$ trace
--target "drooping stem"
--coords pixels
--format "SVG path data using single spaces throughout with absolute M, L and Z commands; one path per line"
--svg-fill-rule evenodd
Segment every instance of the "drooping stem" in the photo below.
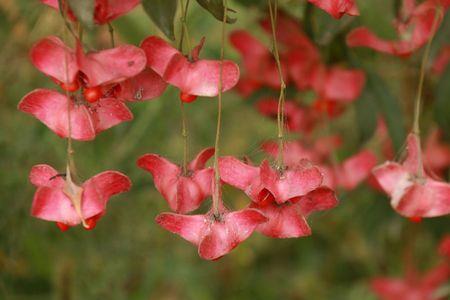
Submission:
M 223 62 L 224 58 L 225 36 L 226 20 L 228 8 L 227 4 L 227 0 L 222 0 L 223 2 L 224 11 L 222 23 L 221 43 L 220 60 L 219 78 L 218 87 L 218 102 L 217 123 L 215 141 L 214 166 L 214 175 L 213 194 L 212 198 L 213 202 L 213 212 L 215 216 L 219 216 L 220 212 L 219 209 L 221 205 L 221 190 L 220 175 L 218 159 L 220 155 L 220 137 L 221 131 L 222 113 L 222 109 L 223 81 Z
M 180 19 L 181 25 L 180 34 L 180 38 L 178 48 L 181 52 L 183 47 L 183 42 L 186 41 L 187 45 L 187 53 L 191 54 L 190 53 L 192 48 L 191 49 L 189 33 L 187 25 L 187 15 L 190 2 L 190 0 L 186 0 L 186 4 L 184 4 L 184 0 L 180 0 L 181 14 Z
M 189 153 L 188 140 L 187 117 L 186 115 L 185 106 L 183 101 L 180 101 L 181 114 L 182 124 L 182 128 L 181 132 L 183 140 L 183 162 L 182 167 L 183 175 L 187 175 L 188 171 L 188 166 L 187 168 L 188 162 Z
M 420 70 L 420 74 L 415 104 L 414 116 L 413 127 L 412 132 L 417 136 L 417 140 L 419 144 L 418 147 L 420 149 L 421 145 L 420 140 L 420 118 L 422 102 L 422 98 L 423 90 L 425 75 L 429 57 L 431 46 L 436 33 L 439 20 L 442 16 L 442 6 L 437 6 L 431 30 L 432 33 L 429 39 L 427 44 L 422 58 Z M 418 156 L 418 176 L 422 178 L 423 173 L 422 162 L 422 154 L 419 150 Z
M 67 30 L 72 34 L 75 39 L 79 39 L 78 38 L 73 29 L 70 23 L 67 19 L 67 12 L 69 7 L 67 1 L 59 0 L 58 0 L 58 4 L 59 10 L 64 22 L 64 24 Z
M 277 136 L 278 140 L 278 145 L 277 168 L 282 171 L 284 167 L 283 161 L 284 141 L 284 109 L 285 97 L 286 85 L 283 76 L 281 65 L 279 52 L 277 42 L 276 26 L 277 12 L 277 0 L 268 0 L 269 11 L 271 22 L 271 26 L 273 46 L 273 53 L 276 63 L 279 76 L 280 84 L 280 91 L 278 103 L 277 116 L 277 126 L 278 132 Z
M 111 23 L 109 22 L 106 24 L 108 25 L 108 29 L 110 37 L 111 47 L 114 48 L 115 46 L 115 44 L 114 29 Z
M 67 101 L 67 124 L 68 128 L 67 147 L 66 153 L 67 153 L 67 173 L 74 172 L 75 168 L 74 159 L 73 157 L 74 153 L 72 141 L 72 135 L 71 112 L 71 96 L 69 91 L 65 90 L 65 94 Z M 69 73 L 68 69 L 70 64 L 68 63 L 70 58 L 68 56 L 69 54 L 66 50 L 64 58 L 64 62 L 65 78 L 66 82 L 69 82 Z M 65 43 L 68 39 L 68 31 L 69 27 L 65 26 L 64 35 Z M 68 22 L 66 19 L 66 15 L 62 13 L 63 9 L 62 8 L 61 12 L 64 22 Z M 70 174 L 66 174 L 70 179 Z M 61 6 L 61 1 L 60 4 Z
M 83 28 L 81 22 L 79 22 L 78 25 L 78 37 L 81 44 L 82 44 L 83 38 Z
M 437 27 L 438 21 L 441 16 L 442 12 L 442 8 L 439 6 L 436 10 L 435 16 L 431 30 L 432 34 L 426 46 L 422 59 L 421 63 L 420 74 L 417 93 L 415 103 L 414 119 L 413 128 L 413 133 L 420 135 L 420 117 L 422 101 L 423 88 L 426 70 L 428 62 L 432 41 L 433 41 Z
M 183 175 L 187 175 L 188 171 L 188 159 L 189 155 L 188 138 L 189 138 L 187 124 L 187 119 L 184 102 L 180 101 L 181 116 L 182 122 L 181 134 L 183 139 L 183 160 L 182 169 Z M 181 27 L 180 38 L 178 47 L 179 51 L 183 52 L 183 41 L 185 36 L 186 36 L 188 48 L 188 54 L 191 50 L 187 25 L 187 14 L 189 6 L 190 0 L 187 0 L 186 5 L 184 4 L 184 0 L 180 0 L 181 12 L 180 23 L 181 21 Z

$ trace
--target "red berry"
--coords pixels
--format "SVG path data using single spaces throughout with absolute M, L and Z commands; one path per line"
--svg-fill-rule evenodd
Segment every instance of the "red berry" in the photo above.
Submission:
M 414 223 L 420 223 L 422 221 L 422 217 L 416 216 L 412 217 L 410 217 L 409 220 Z
M 189 103 L 195 101 L 197 97 L 196 95 L 193 95 L 182 92 L 180 92 L 180 100 L 184 102 Z
M 69 83 L 62 83 L 61 81 L 60 85 L 63 90 L 70 92 L 74 92 L 78 90 L 80 86 L 78 80 L 73 81 L 75 82 Z
M 85 88 L 83 92 L 83 93 L 85 100 L 91 103 L 93 103 L 97 101 L 101 98 L 102 94 L 102 91 L 101 86 L 97 86 L 95 87 Z
M 71 227 L 66 224 L 61 222 L 60 222 L 56 222 L 57 227 L 63 232 L 68 230 Z
M 95 228 L 97 223 L 98 218 L 95 216 L 90 218 L 89 218 L 85 220 L 86 224 L 86 226 L 84 228 L 87 230 L 91 230 Z

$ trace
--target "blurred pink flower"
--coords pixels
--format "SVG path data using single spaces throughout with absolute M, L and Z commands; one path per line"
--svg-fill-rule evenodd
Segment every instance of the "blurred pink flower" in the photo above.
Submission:
M 441 23 L 443 14 L 436 16 L 438 12 L 437 8 L 441 5 L 445 11 L 450 5 L 450 0 L 428 0 L 417 5 L 415 1 L 408 0 L 404 0 L 401 13 L 395 24 L 399 39 L 394 41 L 381 39 L 366 27 L 359 27 L 350 32 L 347 37 L 347 45 L 350 47 L 368 47 L 380 52 L 398 56 L 408 56 L 426 44 L 429 39 L 434 33 L 433 28 L 434 21 L 437 17 L 438 25 Z
M 140 3 L 140 0 L 95 0 L 94 15 L 94 22 L 97 24 L 104 24 L 109 22 L 129 12 Z M 59 10 L 59 0 L 40 0 L 42 3 L 52 7 Z M 68 13 L 70 17 L 74 20 L 76 19 L 73 13 L 69 7 Z M 64 8 L 66 2 L 65 0 L 62 0 L 63 6 Z
M 354 0 L 307 0 L 311 3 L 322 9 L 328 13 L 332 16 L 337 19 L 341 18 L 345 14 L 355 16 L 359 15 L 358 9 Z
M 406 217 L 435 217 L 450 214 L 450 184 L 430 178 L 425 172 L 423 168 L 422 156 L 420 145 L 420 140 L 417 135 L 410 133 L 407 139 L 407 156 L 404 162 L 401 164 L 389 161 L 377 167 L 373 170 L 373 174 L 382 188 L 391 198 L 391 205 L 398 213 Z

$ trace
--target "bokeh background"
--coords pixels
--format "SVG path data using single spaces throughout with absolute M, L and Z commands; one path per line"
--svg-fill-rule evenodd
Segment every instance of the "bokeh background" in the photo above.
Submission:
M 101 134 L 92 142 L 75 144 L 75 158 L 80 176 L 88 178 L 104 170 L 111 169 L 122 171 L 132 179 L 133 185 L 131 192 L 114 197 L 108 204 L 108 211 L 92 232 L 76 227 L 62 233 L 54 224 L 32 218 L 29 214 L 34 188 L 28 181 L 28 172 L 34 164 L 47 163 L 63 170 L 65 162 L 65 142 L 32 117 L 18 111 L 16 105 L 25 94 L 38 87 L 54 87 L 53 83 L 33 67 L 28 58 L 28 51 L 35 41 L 50 34 L 63 35 L 63 24 L 57 12 L 33 0 L 0 0 L 0 299 L 319 299 L 346 299 L 353 300 L 376 299 L 369 287 L 370 279 L 379 276 L 402 276 L 408 252 L 412 254 L 411 261 L 421 270 L 429 269 L 440 260 L 435 251 L 440 238 L 450 230 L 449 218 L 435 218 L 416 224 L 398 216 L 391 208 L 387 198 L 364 184 L 354 191 L 339 193 L 340 205 L 335 209 L 314 215 L 309 219 L 314 234 L 308 238 L 280 240 L 271 239 L 255 234 L 230 254 L 216 262 L 203 261 L 198 257 L 196 248 L 180 238 L 159 228 L 154 222 L 156 214 L 168 210 L 166 203 L 153 187 L 151 176 L 135 166 L 136 158 L 145 153 L 158 153 L 176 161 L 182 158 L 178 92 L 170 87 L 160 99 L 130 105 L 135 117 L 133 121 L 115 127 Z M 256 161 L 265 156 L 259 149 L 260 142 L 276 137 L 276 123 L 258 114 L 254 108 L 254 99 L 243 99 L 234 91 L 225 94 L 222 145 L 222 153 L 241 157 L 245 155 Z M 355 57 L 364 62 L 366 68 L 385 83 L 390 93 L 385 97 L 395 97 L 402 113 L 394 118 L 401 139 L 410 124 L 412 103 L 416 88 L 421 51 L 406 61 L 364 50 L 352 51 Z M 213 145 L 217 102 L 213 99 L 200 99 L 188 107 L 191 154 Z M 218 57 L 220 46 L 220 23 L 194 2 L 189 13 L 188 24 L 193 44 L 205 35 L 206 42 L 202 57 Z M 113 22 L 119 42 L 138 44 L 149 34 L 161 35 L 140 6 L 131 13 Z M 343 134 L 345 145 L 338 155 L 343 158 L 361 148 L 357 119 L 359 111 L 355 104 L 331 126 L 333 132 Z M 228 26 L 227 31 L 245 28 L 271 45 L 256 23 L 262 15 L 262 10 L 249 4 L 265 1 L 231 1 L 230 6 L 236 10 L 237 23 Z M 389 33 L 389 22 L 382 21 L 394 17 L 395 0 L 369 1 L 373 15 L 365 19 L 376 31 Z M 108 28 L 104 26 L 86 32 L 86 40 L 95 50 L 109 46 Z M 439 78 L 429 77 L 426 84 L 425 130 L 434 125 L 432 112 L 433 90 Z M 334 28 L 339 23 L 316 9 L 313 15 L 319 37 Z M 238 208 L 246 206 L 248 201 L 244 194 L 225 186 L 224 197 L 228 206 Z M 336 38 L 338 42 L 320 47 L 330 63 L 341 58 L 343 38 Z M 302 20 L 306 1 L 280 1 L 281 7 Z M 226 57 L 239 61 L 239 55 L 227 44 Z M 450 24 L 448 16 L 442 27 L 448 31 Z M 438 43 L 443 43 L 445 32 L 438 35 Z M 368 147 L 375 137 L 364 142 Z

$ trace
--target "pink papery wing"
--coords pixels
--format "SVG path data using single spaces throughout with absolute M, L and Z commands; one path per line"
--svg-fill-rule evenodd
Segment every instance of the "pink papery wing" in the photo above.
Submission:
M 243 191 L 248 195 L 254 200 L 257 195 L 262 187 L 260 187 L 259 172 L 259 168 L 246 164 L 235 158 L 230 156 L 228 156 L 219 158 L 219 164 L 221 180 L 228 184 L 237 188 Z
M 71 99 L 69 105 L 67 97 L 55 91 L 43 89 L 37 89 L 24 96 L 18 105 L 18 108 L 22 111 L 30 114 L 37 118 L 58 135 L 65 138 L 69 136 L 68 115 L 68 105 L 70 108 L 71 130 L 71 138 L 78 140 L 85 141 L 94 139 L 96 134 L 95 125 L 87 108 L 83 105 L 74 104 Z
M 134 102 L 135 101 L 139 101 L 150 100 L 158 97 L 162 95 L 165 90 L 167 85 L 157 73 L 147 67 L 146 69 L 134 77 L 128 79 L 120 84 L 120 91 L 117 96 L 119 98 Z
M 205 166 L 208 160 L 213 156 L 215 151 L 214 148 L 205 148 L 207 149 L 203 149 L 190 163 L 189 162 L 188 169 L 192 171 L 199 170 L 205 168 Z
M 306 221 L 305 217 L 301 215 L 298 205 L 289 202 L 279 205 L 274 202 L 267 205 L 260 205 L 252 202 L 251 206 L 261 211 L 269 220 L 265 223 L 261 224 L 257 227 L 257 231 L 267 236 L 275 238 L 293 238 L 311 235 L 311 230 Z
M 218 87 L 221 64 L 219 60 L 200 60 L 191 62 L 179 52 L 166 42 L 160 38 L 153 36 L 143 41 L 141 46 L 144 50 L 147 56 L 147 65 L 162 77 L 167 82 L 177 87 L 185 94 L 210 97 L 218 96 Z M 239 68 L 233 61 L 223 60 L 222 87 L 222 91 L 229 90 L 237 84 L 239 77 Z
M 95 129 L 97 133 L 105 130 L 110 128 L 123 122 L 132 120 L 133 116 L 131 112 L 125 104 L 121 101 L 116 98 L 102 98 L 93 105 L 90 109 L 92 115 L 95 123 Z
M 68 47 L 56 36 L 49 36 L 37 42 L 32 48 L 30 52 L 31 61 L 36 68 L 48 76 L 56 79 L 61 82 L 68 84 L 74 82 L 79 70 L 74 51 Z
M 209 260 L 215 260 L 225 255 L 231 251 L 250 236 L 258 225 L 268 220 L 259 212 L 253 209 L 244 209 L 239 211 L 227 213 L 223 215 L 224 220 L 220 221 L 212 221 L 209 231 L 207 232 L 199 245 L 199 255 L 203 258 Z
M 299 198 L 298 203 L 301 212 L 303 216 L 307 216 L 313 212 L 327 210 L 337 206 L 338 202 L 335 192 L 331 189 L 327 187 L 323 186 L 318 188 Z
M 39 187 L 35 193 L 32 204 L 31 215 L 37 218 L 49 221 L 60 222 L 72 226 L 79 224 L 81 220 L 74 208 L 69 198 L 66 196 L 61 188 L 44 187 Z
M 399 203 L 393 202 L 393 207 L 401 214 L 407 217 L 435 217 L 450 214 L 450 184 L 443 182 L 433 180 L 428 178 L 425 183 L 416 183 L 406 190 L 404 194 L 398 202 Z
M 187 176 L 179 176 L 177 184 L 177 191 L 176 198 L 170 200 L 172 203 L 176 203 L 172 208 L 176 212 L 185 214 L 197 209 L 206 198 L 211 195 L 212 186 L 213 182 L 213 170 L 210 168 L 196 171 L 192 174 Z
M 355 16 L 359 15 L 359 12 L 355 2 L 355 0 L 307 0 L 311 3 L 322 9 L 328 13 L 332 16 L 337 19 L 341 18 L 345 14 L 349 14 L 347 15 Z
M 405 9 L 411 14 L 402 18 L 409 20 L 404 25 L 400 19 L 397 28 L 401 36 L 407 36 L 407 39 L 398 38 L 400 40 L 393 41 L 383 40 L 377 36 L 368 29 L 364 27 L 357 28 L 350 32 L 347 37 L 347 45 L 351 47 L 366 47 L 371 48 L 377 51 L 399 56 L 407 56 L 419 49 L 427 42 L 433 33 L 433 26 L 438 5 L 443 5 L 445 11 L 449 5 L 448 0 L 442 1 L 428 0 L 421 3 L 419 6 Z M 443 14 L 441 14 L 437 20 L 438 25 L 441 23 Z
M 292 168 L 291 167 L 281 173 L 271 168 L 267 160 L 261 164 L 260 171 L 261 181 L 264 187 L 275 197 L 275 201 L 280 204 L 285 202 L 292 198 L 302 196 L 315 189 L 321 185 L 323 178 L 321 173 L 318 168 L 313 166 L 308 161 L 304 160 Z
M 284 144 L 283 149 L 283 159 L 284 163 L 288 166 L 294 166 L 301 162 L 302 160 L 306 159 L 314 161 L 318 161 L 318 157 L 316 153 L 312 150 L 308 149 L 298 141 L 289 141 Z M 262 150 L 267 153 L 275 159 L 277 158 L 279 146 L 277 142 L 265 142 L 261 147 Z
M 397 163 L 393 162 L 386 162 L 381 165 L 374 168 L 372 172 L 375 178 L 381 187 L 388 195 L 392 196 L 395 194 L 399 194 L 400 197 L 405 190 L 413 184 L 410 179 L 410 173 L 403 167 Z
M 48 165 L 43 164 L 39 164 L 32 167 L 29 175 L 29 179 L 31 183 L 37 187 L 41 187 L 62 188 L 64 185 L 64 181 L 63 177 L 59 176 L 57 171 L 55 169 Z
M 96 0 L 95 20 L 97 24 L 103 24 L 113 20 L 129 12 L 140 3 L 140 0 Z
M 147 154 L 140 157 L 137 162 L 137 165 L 141 168 L 148 171 L 152 174 L 154 182 L 156 188 L 161 194 L 165 198 L 172 210 L 176 211 L 178 208 L 177 200 L 178 186 L 179 176 L 181 175 L 181 171 L 180 167 L 176 165 L 164 158 L 158 155 L 154 154 Z
M 423 173 L 423 167 L 421 159 L 421 142 L 419 136 L 415 134 L 411 133 L 407 135 L 406 150 L 406 157 L 403 163 L 403 165 L 410 173 L 415 174 L 419 173 L 421 170 Z
M 368 177 L 372 170 L 375 166 L 377 162 L 376 156 L 372 152 L 365 150 L 356 154 L 344 161 L 341 165 L 337 170 L 337 178 L 339 185 L 348 190 L 352 190 L 359 184 Z
M 93 87 L 113 83 L 117 83 L 133 77 L 137 75 L 144 70 L 146 63 L 146 57 L 144 52 L 140 48 L 130 45 L 124 45 L 114 48 L 101 51 L 84 54 L 79 43 L 77 49 L 77 59 L 81 70 L 87 78 L 87 87 Z
M 58 0 L 40 0 L 41 3 L 45 4 L 54 8 L 57 9 L 59 8 Z
M 173 233 L 180 235 L 181 237 L 195 245 L 199 245 L 203 237 L 204 232 L 207 228 L 209 223 L 206 215 L 183 215 L 171 213 L 162 213 L 156 217 L 156 223 L 165 229 Z
M 114 171 L 105 171 L 87 180 L 82 186 L 83 187 L 82 202 L 82 214 L 85 219 L 104 213 L 108 201 L 111 196 L 128 191 L 131 187 L 131 182 L 129 178 L 120 172 Z

